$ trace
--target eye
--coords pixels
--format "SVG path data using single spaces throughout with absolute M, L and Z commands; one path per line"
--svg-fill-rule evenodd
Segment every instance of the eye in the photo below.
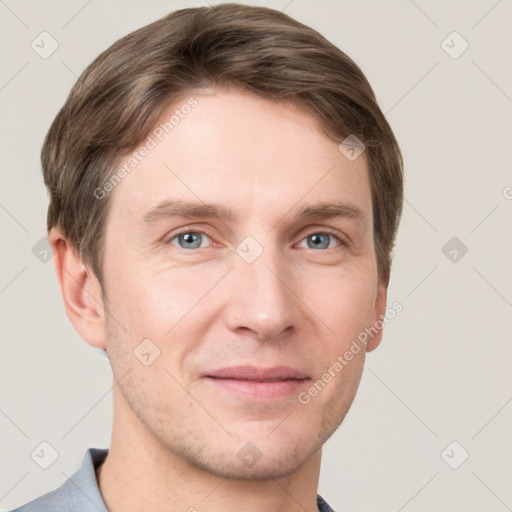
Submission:
M 206 241 L 211 240 L 205 233 L 197 231 L 185 231 L 176 234 L 167 242 L 187 250 L 204 248 L 208 245 Z M 339 237 L 332 233 L 320 231 L 316 231 L 308 233 L 301 243 L 305 241 L 307 245 L 305 248 L 314 249 L 314 250 L 329 249 L 344 245 L 344 242 Z
M 319 249 L 327 249 L 339 246 L 344 244 L 337 236 L 329 232 L 323 232 L 319 231 L 307 234 L 303 240 L 305 240 L 307 244 L 307 248 L 318 250 Z M 330 246 L 331 240 L 336 240 L 337 244 L 333 246 Z
M 195 249 L 205 247 L 201 244 L 205 239 L 209 240 L 209 238 L 206 234 L 199 232 L 189 231 L 176 234 L 173 238 L 169 240 L 169 243 L 176 245 L 183 249 Z M 173 243 L 174 240 L 177 240 L 177 244 Z

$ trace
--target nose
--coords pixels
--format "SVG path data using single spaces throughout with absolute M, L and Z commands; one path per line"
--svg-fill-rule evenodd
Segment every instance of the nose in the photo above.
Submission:
M 234 267 L 229 276 L 226 305 L 224 312 L 224 320 L 230 331 L 239 335 L 249 333 L 256 339 L 277 339 L 290 334 L 297 326 L 297 321 L 300 317 L 299 307 L 300 303 L 294 295 L 296 285 L 293 281 L 292 273 L 277 251 L 266 247 L 256 260 L 249 263 L 242 258 L 237 256 L 234 260 Z

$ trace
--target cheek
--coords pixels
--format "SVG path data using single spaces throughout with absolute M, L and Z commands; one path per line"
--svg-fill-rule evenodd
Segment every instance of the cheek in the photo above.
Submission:
M 335 344 L 343 344 L 350 341 L 368 326 L 372 321 L 376 297 L 376 285 L 371 277 L 371 272 L 362 270 L 358 272 L 334 271 L 321 277 L 309 278 L 305 284 L 304 301 L 329 328 L 335 340 Z
M 187 336 L 181 337 L 186 341 L 189 349 L 194 345 L 193 340 L 198 338 L 208 319 L 214 313 L 215 307 L 223 300 L 221 296 L 216 296 L 215 286 L 226 271 L 225 266 L 192 267 L 170 268 L 168 264 L 157 265 L 149 267 L 142 265 L 118 275 L 115 299 L 112 304 L 112 311 L 130 334 L 134 341 L 149 338 L 163 348 L 169 339 L 186 329 Z
M 151 325 L 155 322 L 173 321 L 175 307 L 179 308 L 181 303 L 185 302 L 190 292 L 190 286 L 184 286 L 185 283 L 179 272 L 170 271 L 166 272 L 151 271 L 143 267 L 131 268 L 125 267 L 117 273 L 109 294 L 112 298 L 111 304 L 118 314 L 123 317 L 131 324 L 136 326 Z

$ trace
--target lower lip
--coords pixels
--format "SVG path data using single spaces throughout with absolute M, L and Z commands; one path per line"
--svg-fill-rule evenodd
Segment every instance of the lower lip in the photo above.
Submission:
M 205 378 L 217 387 L 224 389 L 228 391 L 251 396 L 251 397 L 265 399 L 272 399 L 283 398 L 293 394 L 297 394 L 310 379 L 292 379 L 274 382 L 260 382 L 236 379 L 207 377 Z

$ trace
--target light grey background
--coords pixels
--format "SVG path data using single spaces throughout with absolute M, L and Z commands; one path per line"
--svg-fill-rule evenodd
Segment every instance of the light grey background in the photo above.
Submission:
M 451 1 L 335 1 L 279 0 L 249 3 L 272 6 L 314 27 L 351 56 L 362 68 L 372 84 L 402 147 L 406 166 L 406 201 L 395 256 L 388 302 L 401 301 L 404 309 L 386 328 L 382 345 L 370 354 L 354 404 L 341 427 L 326 445 L 319 491 L 337 511 L 512 511 L 512 335 L 512 4 L 511 0 Z M 78 337 L 65 315 L 52 262 L 42 263 L 31 250 L 44 235 L 47 199 L 40 172 L 39 153 L 45 133 L 79 74 L 100 52 L 123 35 L 180 7 L 206 5 L 199 1 L 28 1 L 0 0 L 0 37 L 3 50 L 0 73 L 1 165 L 0 216 L 2 239 L 0 274 L 1 349 L 0 446 L 0 509 L 8 510 L 58 486 L 77 469 L 87 448 L 109 446 L 112 413 L 111 374 L 108 361 Z M 32 460 L 31 453 L 45 440 L 58 451 L 58 459 L 45 471 Z M 58 42 L 58 50 L 43 60 L 30 45 L 45 30 Z M 441 248 L 455 236 L 469 249 L 462 259 L 460 249 L 445 256 Z M 448 466 L 459 464 L 465 449 L 470 456 L 457 470 Z M 452 57 L 463 48 L 466 40 L 470 47 L 456 59 Z

